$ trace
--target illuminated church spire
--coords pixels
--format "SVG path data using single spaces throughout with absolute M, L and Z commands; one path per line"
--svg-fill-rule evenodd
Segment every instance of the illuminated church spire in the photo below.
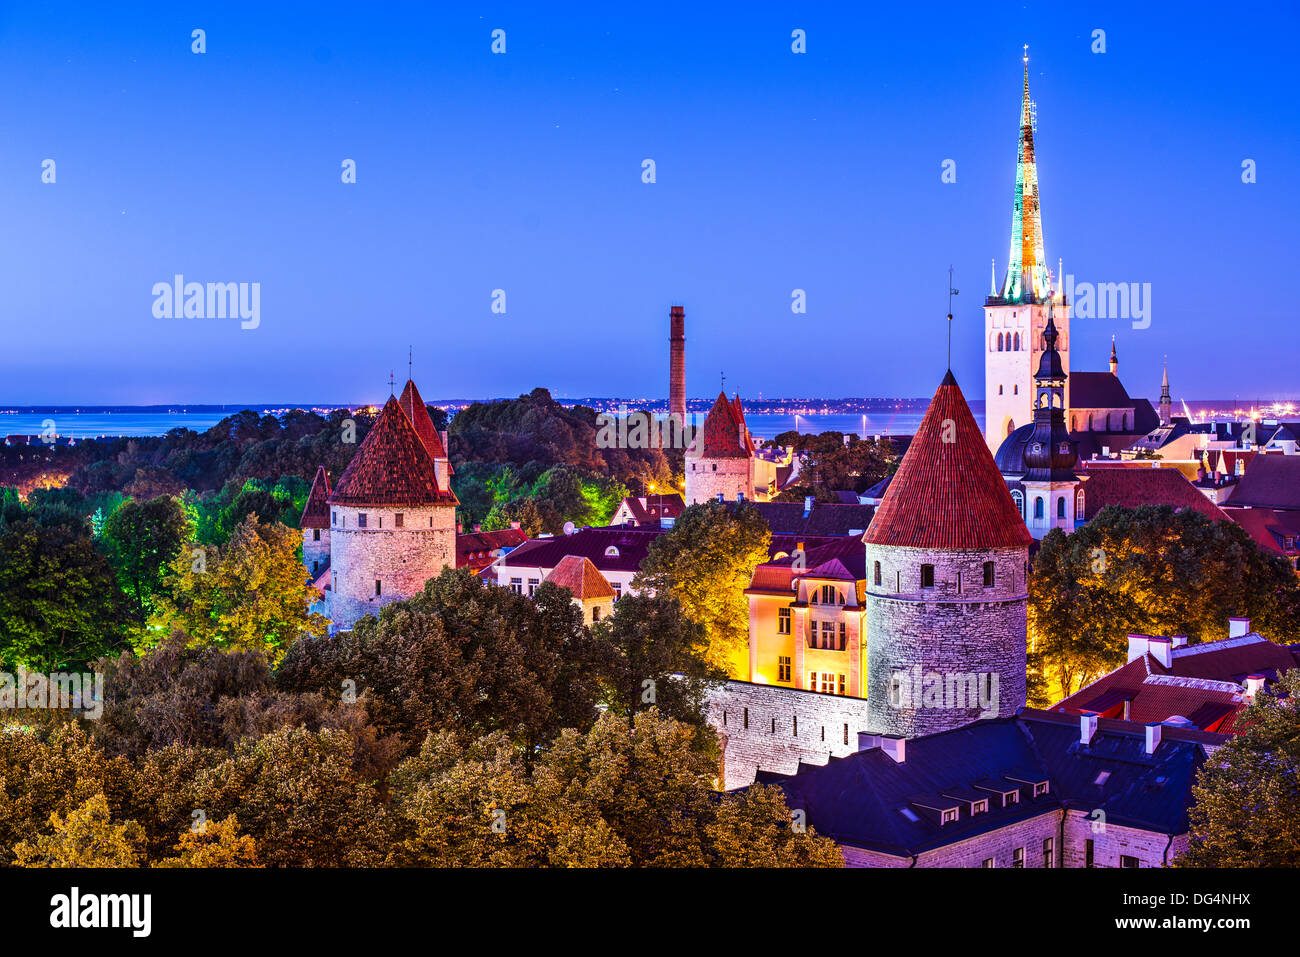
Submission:
M 1010 254 L 1007 271 L 1001 294 L 1003 299 L 1014 302 L 1042 301 L 1050 295 L 1043 240 L 1034 149 L 1034 122 L 1029 91 L 1027 44 L 1023 58 L 1024 77 Z

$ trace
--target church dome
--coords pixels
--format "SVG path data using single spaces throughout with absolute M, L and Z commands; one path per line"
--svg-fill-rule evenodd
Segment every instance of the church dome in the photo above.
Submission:
M 1030 437 L 1034 430 L 1034 424 L 1031 422 L 1012 431 L 999 447 L 994 457 L 997 468 L 1004 475 L 1022 476 L 1026 469 L 1024 455 Z

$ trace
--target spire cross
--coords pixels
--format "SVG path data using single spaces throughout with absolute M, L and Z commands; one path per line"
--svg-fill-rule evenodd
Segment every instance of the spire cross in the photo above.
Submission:
M 721 390 L 725 395 L 725 372 L 720 371 L 721 385 Z
M 393 372 L 390 369 L 390 377 L 389 375 L 390 383 L 390 395 L 395 394 L 394 383 L 395 381 Z
M 412 374 L 413 366 L 413 350 L 412 346 L 408 345 L 408 380 L 413 378 Z

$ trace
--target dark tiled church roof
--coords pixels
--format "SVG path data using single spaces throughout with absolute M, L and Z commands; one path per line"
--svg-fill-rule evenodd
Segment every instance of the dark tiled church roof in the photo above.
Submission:
M 1300 455 L 1262 454 L 1253 457 L 1249 462 L 1241 479 L 1231 497 L 1231 504 L 1235 506 L 1245 505 L 1281 509 L 1300 509 Z
M 870 544 L 934 548 L 968 549 L 1026 547 L 1033 541 L 951 371 L 947 373 L 935 394 L 911 444 L 872 519 L 864 540 Z
M 440 491 L 435 480 L 433 463 L 427 448 L 396 398 L 391 395 L 378 418 L 340 478 L 328 500 L 330 504 L 356 506 L 396 506 L 413 507 L 456 502 L 450 491 Z
M 1069 373 L 1069 404 L 1071 409 L 1121 409 L 1134 407 L 1134 402 L 1117 376 L 1109 372 L 1095 372 L 1077 371 Z
M 328 503 L 328 498 L 331 490 L 327 473 L 323 466 L 319 466 L 315 475 L 300 521 L 300 528 L 329 528 L 330 518 Z

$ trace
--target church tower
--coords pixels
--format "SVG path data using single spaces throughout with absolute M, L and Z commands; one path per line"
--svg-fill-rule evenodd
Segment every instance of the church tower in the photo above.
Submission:
M 1060 276 L 1055 285 L 1046 264 L 1036 168 L 1034 138 L 1036 119 L 1029 91 L 1027 50 L 1026 46 L 1010 250 L 1006 273 L 1000 289 L 993 279 L 986 304 L 985 439 L 991 452 L 1016 428 L 1031 421 L 1033 414 L 1033 374 L 1046 347 L 1043 334 L 1047 324 L 1047 303 L 1054 300 L 1061 366 L 1068 374 L 1069 324 L 1068 304 L 1060 290 Z M 1065 403 L 1068 409 L 1068 383 Z
M 1070 534 L 1084 514 L 1083 492 L 1079 488 L 1080 480 L 1073 470 L 1077 462 L 1077 443 L 1070 439 L 1065 419 L 1065 394 L 1067 379 L 1056 345 L 1058 337 L 1050 301 L 1044 338 L 1047 350 L 1042 353 L 1035 378 L 1034 425 L 1024 449 L 1025 474 L 1021 480 L 1026 503 L 1026 523 L 1031 535 L 1040 540 L 1054 527 Z
M 867 703 L 871 728 L 887 733 L 916 736 L 957 728 L 983 717 L 1009 717 L 1026 701 L 1027 601 L 1028 547 L 1032 541 L 954 376 L 947 371 L 865 534 L 866 586 Z M 964 697 L 958 701 L 956 685 L 964 689 Z M 987 704 L 972 708 L 975 696 Z
M 1160 425 L 1165 426 L 1170 424 L 1172 420 L 1172 401 L 1169 388 L 1169 383 L 1166 360 L 1164 364 L 1162 380 L 1162 387 L 1159 402 L 1159 409 Z

